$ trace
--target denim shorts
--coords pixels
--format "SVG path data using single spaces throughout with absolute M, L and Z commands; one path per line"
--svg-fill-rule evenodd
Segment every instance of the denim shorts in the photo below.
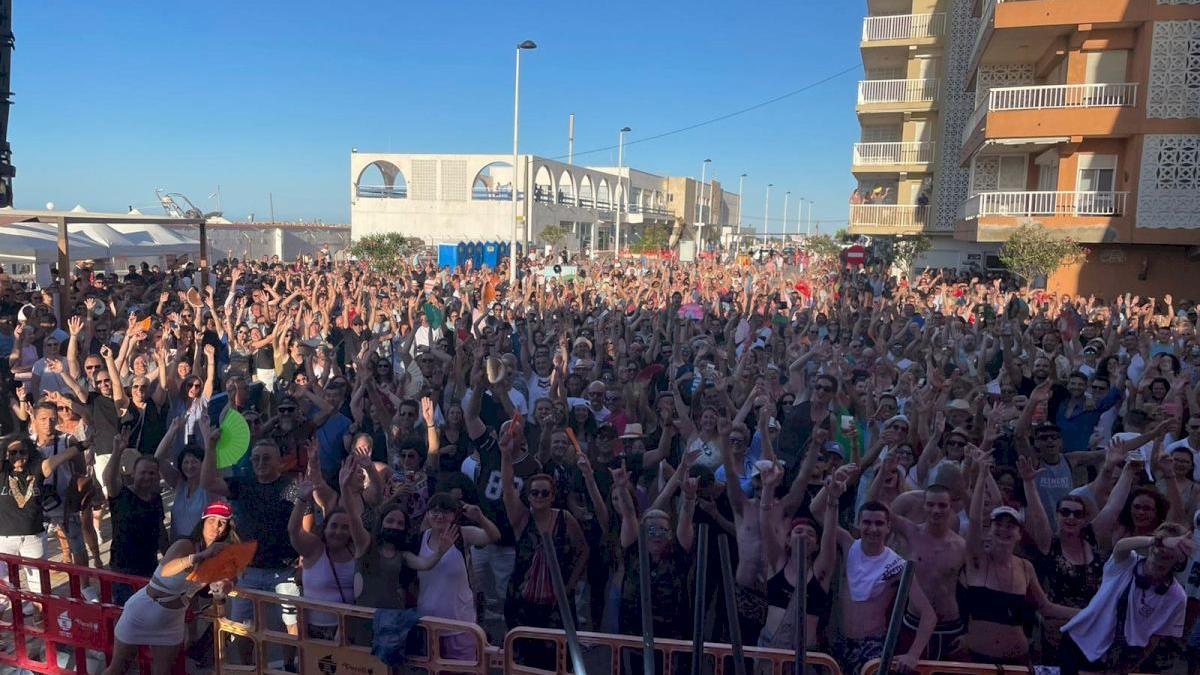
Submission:
M 248 567 L 238 582 L 238 586 L 245 589 L 269 592 L 287 596 L 299 597 L 300 591 L 294 580 L 294 568 L 268 569 Z M 245 624 L 251 623 L 254 617 L 253 603 L 249 600 L 231 598 L 230 619 Z M 282 622 L 286 628 L 297 624 L 296 606 L 282 603 L 279 606 Z M 273 614 L 268 603 L 268 615 Z

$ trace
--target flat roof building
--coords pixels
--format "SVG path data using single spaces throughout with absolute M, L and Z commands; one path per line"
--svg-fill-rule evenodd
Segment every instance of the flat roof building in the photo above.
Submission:
M 520 155 L 515 173 L 511 155 L 362 153 L 353 151 L 350 157 L 350 190 L 352 238 L 374 233 L 395 231 L 432 242 L 509 240 L 512 232 L 514 184 L 516 188 L 519 240 L 540 243 L 540 234 L 549 226 L 558 225 L 570 233 L 564 245 L 573 250 L 612 251 L 619 219 L 623 248 L 637 242 L 645 228 L 654 224 L 683 230 L 684 238 L 691 238 L 687 225 L 709 221 L 727 229 L 736 217 L 736 195 L 725 195 L 716 181 L 705 182 L 703 205 L 697 205 L 699 182 L 689 178 L 670 178 L 628 167 L 585 167 L 531 155 Z

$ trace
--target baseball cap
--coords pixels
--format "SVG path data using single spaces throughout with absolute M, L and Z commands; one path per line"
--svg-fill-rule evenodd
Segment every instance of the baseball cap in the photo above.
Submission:
M 1009 516 L 1019 523 L 1023 522 L 1021 515 L 1015 508 L 1008 506 L 1000 506 L 995 508 L 991 512 L 991 519 L 994 520 L 1001 516 Z

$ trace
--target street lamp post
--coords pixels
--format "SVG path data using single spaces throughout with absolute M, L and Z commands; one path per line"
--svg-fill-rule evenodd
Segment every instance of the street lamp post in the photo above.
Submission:
M 706 180 L 707 168 L 712 160 L 706 157 L 702 164 L 702 171 L 700 184 L 697 193 L 695 223 L 697 230 L 697 254 L 703 250 L 703 205 L 703 199 L 704 185 Z
M 808 212 L 807 235 L 811 237 L 812 231 L 812 210 L 814 204 L 812 200 L 809 200 L 808 205 Z
M 786 191 L 783 206 L 783 219 L 782 232 L 783 236 L 780 241 L 786 240 L 786 236 L 788 227 L 788 209 L 789 205 L 790 191 Z
M 615 227 L 614 238 L 615 236 L 614 257 L 619 259 L 621 244 L 621 198 L 629 199 L 623 184 L 623 146 L 625 133 L 630 132 L 631 128 L 627 126 L 619 130 L 618 157 L 618 174 L 617 178 L 618 184 L 617 195 L 615 200 L 616 204 Z
M 512 215 L 509 262 L 509 276 L 510 286 L 515 286 L 517 279 L 518 247 L 518 168 L 519 114 L 520 73 L 521 51 L 536 49 L 536 44 L 529 39 L 516 46 L 514 89 L 513 157 L 512 166 Z
M 766 196 L 764 210 L 764 244 L 766 241 L 766 235 L 768 234 L 769 224 L 769 213 L 770 195 L 773 184 L 769 183 L 766 187 Z
M 797 234 L 799 237 L 804 221 L 804 204 L 807 200 L 803 197 L 800 197 L 798 205 L 797 224 Z
M 735 251 L 740 250 L 742 221 L 742 200 L 743 196 L 744 180 L 748 175 L 744 173 L 739 176 L 738 202 L 738 206 L 736 222 L 736 228 L 737 236 L 735 242 Z

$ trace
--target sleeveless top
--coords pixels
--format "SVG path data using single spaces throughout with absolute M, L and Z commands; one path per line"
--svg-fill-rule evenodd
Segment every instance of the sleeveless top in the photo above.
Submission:
M 346 562 L 333 562 L 326 550 L 312 567 L 305 567 L 303 573 L 303 597 L 307 599 L 344 604 L 355 604 L 354 583 L 357 561 L 353 559 Z M 316 626 L 338 626 L 338 619 L 334 614 L 314 611 L 309 613 L 309 624 Z
M 173 599 L 180 599 L 186 608 L 189 599 L 207 585 L 187 580 L 188 574 L 184 573 L 169 577 L 162 576 L 163 566 L 168 561 L 162 561 L 155 570 L 147 585 L 157 591 L 171 597 L 159 599 L 158 603 L 163 604 L 169 602 Z
M 476 622 L 475 600 L 469 581 L 465 558 L 458 546 L 452 546 L 432 569 L 418 572 L 419 582 L 418 611 L 420 615 L 451 619 L 469 622 Z M 422 536 L 420 555 L 425 556 L 432 554 L 435 549 L 428 543 L 433 531 L 427 530 Z
M 173 542 L 189 536 L 202 517 L 209 500 L 208 494 L 204 488 L 198 487 L 194 490 L 190 490 L 185 479 L 180 481 L 179 486 L 175 491 L 175 497 L 171 507 L 171 523 L 169 533 L 169 541 Z

